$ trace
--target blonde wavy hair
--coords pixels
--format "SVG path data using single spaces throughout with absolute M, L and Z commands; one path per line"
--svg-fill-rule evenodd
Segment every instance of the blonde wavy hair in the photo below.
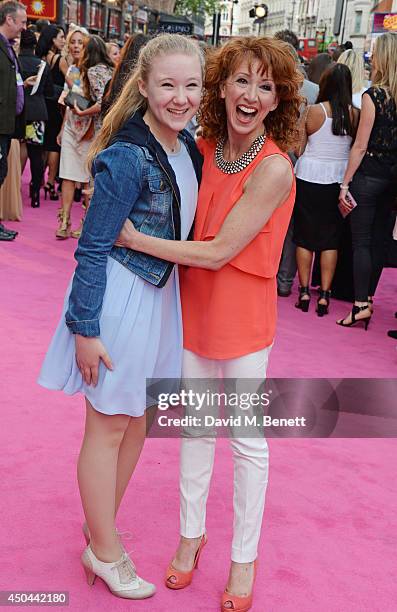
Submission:
M 177 34 L 162 34 L 148 41 L 146 45 L 141 48 L 134 71 L 126 82 L 119 96 L 106 115 L 101 128 L 88 153 L 88 167 L 91 168 L 94 158 L 104 149 L 108 146 L 113 135 L 118 132 L 124 123 L 139 110 L 145 113 L 147 106 L 147 99 L 140 93 L 138 85 L 139 80 L 147 82 L 153 62 L 160 55 L 180 54 L 198 57 L 204 74 L 204 55 L 196 41 Z
M 276 109 L 268 114 L 264 121 L 266 131 L 283 151 L 288 151 L 299 141 L 298 121 L 300 116 L 300 106 L 303 101 L 300 91 L 303 81 L 303 77 L 298 68 L 289 43 L 276 39 L 267 37 L 239 37 L 212 51 L 208 52 L 206 59 L 206 70 L 203 99 L 199 114 L 199 123 L 202 128 L 204 138 L 215 141 L 227 137 L 227 120 L 225 104 L 225 100 L 220 97 L 220 88 L 230 75 L 234 73 L 243 61 L 247 60 L 250 66 L 256 59 L 260 62 L 261 70 L 265 73 L 271 69 L 278 99 L 278 105 Z
M 386 89 L 388 93 L 394 100 L 397 107 L 397 33 L 388 32 L 378 37 L 375 42 L 373 53 L 373 63 L 372 86 L 378 87 Z
M 346 65 L 350 70 L 352 78 L 352 94 L 357 93 L 361 91 L 365 85 L 365 81 L 364 62 L 362 55 L 356 52 L 352 49 L 348 49 L 341 54 L 336 62 Z
M 69 28 L 64 47 L 62 51 L 62 56 L 67 60 L 69 65 L 72 63 L 70 59 L 70 43 L 72 36 L 76 33 L 80 33 L 84 38 L 84 43 L 88 39 L 90 35 L 86 28 L 78 26 L 73 26 L 73 28 Z

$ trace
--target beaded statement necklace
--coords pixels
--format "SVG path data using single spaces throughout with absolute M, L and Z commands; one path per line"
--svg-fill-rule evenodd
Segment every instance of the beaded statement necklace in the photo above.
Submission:
M 246 168 L 255 158 L 262 148 L 266 140 L 266 134 L 264 133 L 256 138 L 249 149 L 237 159 L 233 161 L 226 161 L 223 156 L 223 151 L 225 140 L 224 138 L 217 142 L 215 152 L 215 161 L 218 168 L 225 174 L 234 174 L 239 172 Z

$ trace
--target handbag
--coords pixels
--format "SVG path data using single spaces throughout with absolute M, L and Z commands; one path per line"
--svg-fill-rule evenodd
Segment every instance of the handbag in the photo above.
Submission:
M 83 95 L 70 91 L 67 95 L 64 100 L 64 104 L 70 108 L 74 108 L 75 102 L 79 109 L 83 111 L 90 107 L 95 103 L 91 100 L 87 100 Z

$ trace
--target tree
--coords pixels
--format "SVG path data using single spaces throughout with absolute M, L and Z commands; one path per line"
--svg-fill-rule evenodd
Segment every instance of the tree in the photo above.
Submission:
M 218 12 L 222 3 L 218 0 L 177 0 L 175 7 L 175 14 L 198 15 L 204 13 L 211 16 L 214 12 Z

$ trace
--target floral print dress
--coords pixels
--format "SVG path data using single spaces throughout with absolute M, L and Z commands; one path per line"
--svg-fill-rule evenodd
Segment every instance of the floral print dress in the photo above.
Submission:
M 106 83 L 112 78 L 112 68 L 103 64 L 98 64 L 88 69 L 87 75 L 90 86 L 90 98 L 95 103 L 101 104 Z M 101 121 L 100 112 L 96 115 L 87 117 L 83 117 L 76 115 L 70 108 L 66 108 L 66 120 L 67 126 L 73 133 L 78 142 L 82 140 L 88 131 L 93 120 L 94 126 L 94 132 L 97 133 L 101 126 Z M 79 68 L 73 64 L 69 68 L 65 78 L 65 86 L 66 92 L 71 91 L 84 96 L 84 92 Z

